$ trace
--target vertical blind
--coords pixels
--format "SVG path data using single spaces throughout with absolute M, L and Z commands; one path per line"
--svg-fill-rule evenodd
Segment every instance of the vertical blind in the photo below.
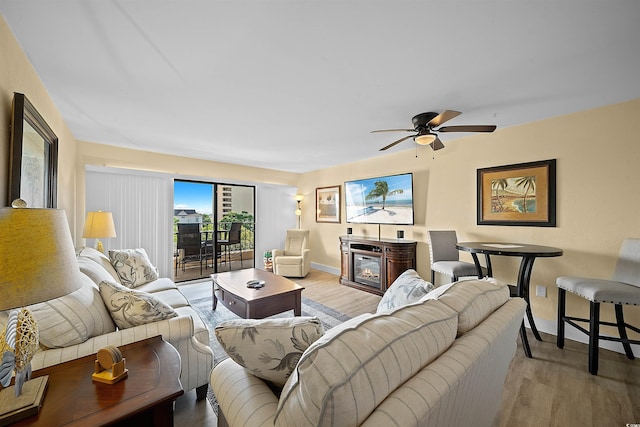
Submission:
M 86 170 L 86 211 L 112 211 L 117 237 L 103 240 L 105 251 L 109 249 L 144 248 L 158 271 L 161 277 L 172 277 L 173 242 L 172 238 L 173 212 L 173 179 L 167 176 L 139 171 L 106 169 L 102 170 Z

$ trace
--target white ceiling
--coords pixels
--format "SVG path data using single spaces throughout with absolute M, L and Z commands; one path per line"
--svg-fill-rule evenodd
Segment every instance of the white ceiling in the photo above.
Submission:
M 464 113 L 447 124 L 496 124 L 498 129 L 640 97 L 640 0 L 495 0 L 352 1 L 274 0 L 183 1 L 165 0 L 99 1 L 77 0 L 0 0 L 0 10 L 77 139 L 150 151 L 297 172 L 303 172 L 381 155 L 378 149 L 406 134 L 398 133 L 369 134 L 374 129 L 411 128 L 411 117 L 420 112 L 453 109 Z M 441 134 L 444 143 L 469 134 Z M 389 151 L 413 149 L 411 139 Z

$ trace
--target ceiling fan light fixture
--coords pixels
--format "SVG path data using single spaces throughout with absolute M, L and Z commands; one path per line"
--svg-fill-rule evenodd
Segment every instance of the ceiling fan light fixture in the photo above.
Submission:
M 422 145 L 428 145 L 434 142 L 436 138 L 436 135 L 432 134 L 426 134 L 424 135 L 419 135 L 414 138 L 414 140 L 417 144 Z

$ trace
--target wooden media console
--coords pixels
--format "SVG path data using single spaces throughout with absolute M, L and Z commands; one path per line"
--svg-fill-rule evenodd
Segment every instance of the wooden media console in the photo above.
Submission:
M 416 241 L 401 239 L 373 239 L 365 237 L 348 235 L 340 236 L 341 268 L 340 283 L 349 286 L 370 292 L 375 294 L 382 295 L 401 273 L 407 270 L 416 268 Z

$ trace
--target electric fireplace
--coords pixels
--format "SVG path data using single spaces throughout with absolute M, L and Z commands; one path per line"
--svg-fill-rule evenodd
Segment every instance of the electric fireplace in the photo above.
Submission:
M 372 287 L 377 289 L 381 289 L 381 254 L 376 254 L 364 253 L 356 251 L 353 251 L 354 282 L 364 285 Z

